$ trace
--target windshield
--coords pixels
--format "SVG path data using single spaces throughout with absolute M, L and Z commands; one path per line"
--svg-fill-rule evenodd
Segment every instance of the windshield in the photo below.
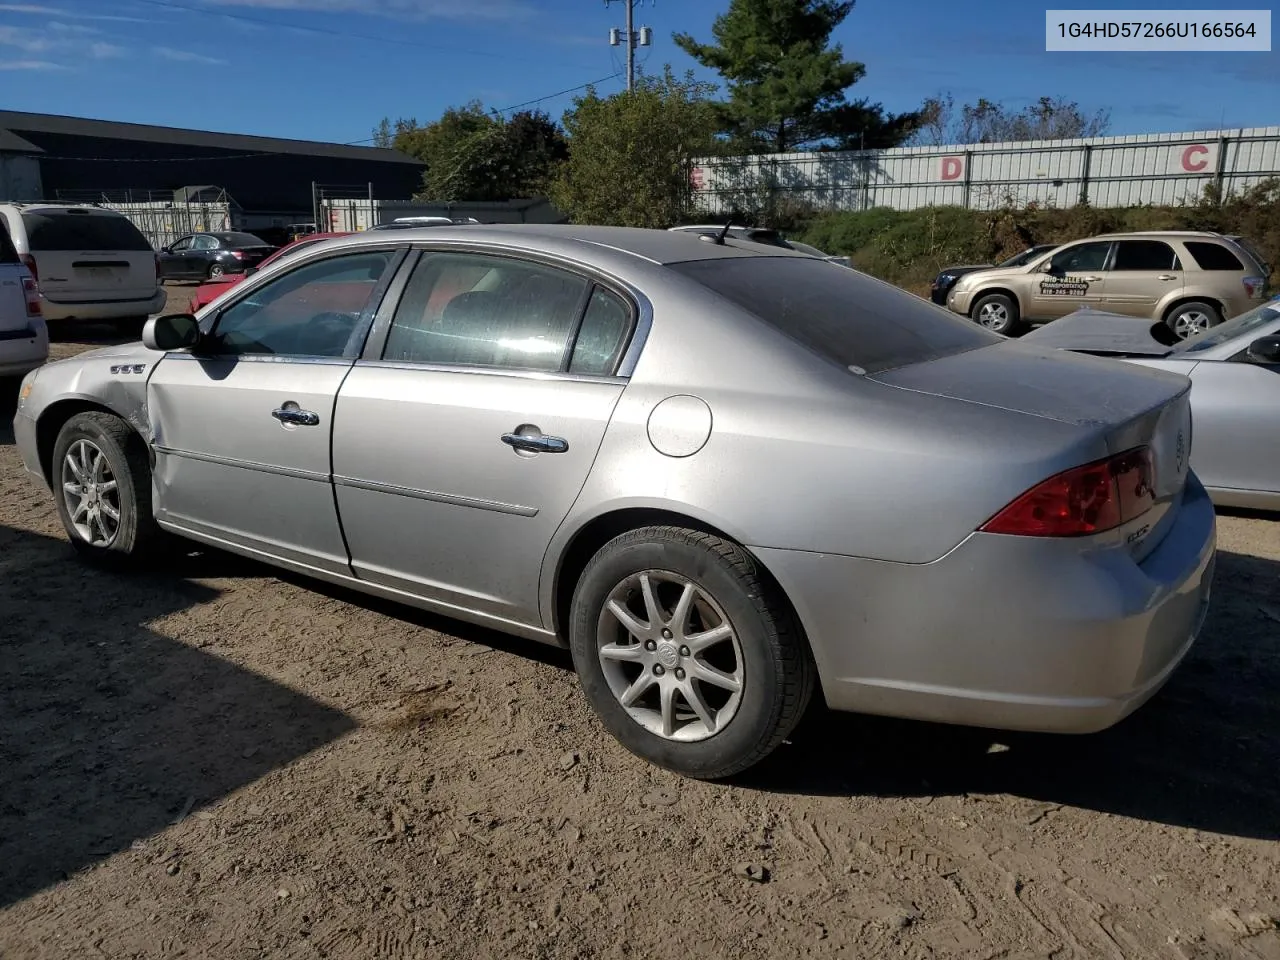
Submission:
M 697 260 L 669 264 L 669 268 L 705 286 L 818 355 L 856 373 L 871 373 L 930 360 L 1003 341 L 1001 337 L 904 291 L 849 270 L 833 269 L 827 262 L 807 257 L 781 256 L 753 256 Z
M 1054 248 L 1051 246 L 1045 245 L 1030 248 L 1019 253 L 998 265 L 1001 268 L 1021 266 L 1027 264 L 1032 260 Z
M 1210 329 L 1205 333 L 1182 342 L 1171 351 L 1171 356 L 1200 352 L 1217 346 L 1257 330 L 1261 326 L 1280 318 L 1280 298 L 1276 298 L 1249 311 Z

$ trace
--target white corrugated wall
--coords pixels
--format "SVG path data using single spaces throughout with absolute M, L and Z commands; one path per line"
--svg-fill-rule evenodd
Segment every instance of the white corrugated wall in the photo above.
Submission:
M 881 206 L 904 209 L 946 204 L 983 208 L 1032 202 L 1067 208 L 1086 198 L 1093 206 L 1177 205 L 1195 201 L 1209 184 L 1220 183 L 1225 190 L 1238 192 L 1280 172 L 1280 127 L 1237 129 L 1031 142 L 895 148 L 881 151 L 783 154 L 738 158 L 707 158 L 694 164 L 694 194 L 700 205 L 711 212 L 726 212 L 766 189 L 827 209 L 859 209 Z

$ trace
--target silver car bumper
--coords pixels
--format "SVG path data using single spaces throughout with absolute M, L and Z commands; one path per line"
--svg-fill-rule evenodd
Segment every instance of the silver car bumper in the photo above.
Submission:
M 39 463 L 37 443 L 36 421 L 18 410 L 13 421 L 13 426 L 16 444 L 25 470 L 43 484 L 47 482 Z
M 1178 518 L 1159 546 L 1139 564 L 1121 550 L 1092 547 L 1086 542 L 975 534 L 938 562 L 913 565 L 763 548 L 755 551 L 792 598 L 813 647 L 826 699 L 833 709 L 1004 729 L 1080 733 L 1104 730 L 1138 708 L 1164 684 L 1193 643 L 1207 611 L 1216 547 L 1216 524 L 1212 504 L 1197 478 L 1191 475 Z

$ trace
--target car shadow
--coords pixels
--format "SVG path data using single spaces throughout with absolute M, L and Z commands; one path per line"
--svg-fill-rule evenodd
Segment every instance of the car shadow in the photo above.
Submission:
M 1101 733 L 1083 736 L 1019 734 L 814 711 L 794 734 L 789 745 L 739 782 L 743 785 L 775 793 L 926 798 L 941 795 L 1005 794 L 1179 826 L 1259 839 L 1280 840 L 1280 641 L 1280 563 L 1222 551 L 1217 561 L 1216 595 L 1200 639 L 1163 690 L 1129 718 Z
M 0 910 L 167 827 L 171 823 L 355 729 L 353 718 L 268 679 L 151 629 L 156 621 L 218 598 L 218 590 L 164 573 L 112 574 L 74 563 L 67 543 L 0 525 L 0 756 Z

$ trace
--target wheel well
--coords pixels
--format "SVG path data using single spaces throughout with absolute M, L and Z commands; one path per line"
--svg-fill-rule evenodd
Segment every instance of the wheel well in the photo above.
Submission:
M 562 642 L 566 642 L 571 605 L 576 586 L 590 559 L 609 541 L 626 532 L 648 526 L 675 526 L 707 533 L 736 543 L 736 539 L 714 526 L 676 511 L 646 508 L 629 508 L 605 514 L 590 521 L 572 539 L 562 555 L 556 574 L 554 591 L 553 628 Z M 754 557 L 760 569 L 790 607 L 803 637 L 803 630 L 793 605 L 781 586 L 759 557 Z
M 54 449 L 59 433 L 68 420 L 79 413 L 96 411 L 118 416 L 116 412 L 103 405 L 90 401 L 78 399 L 70 399 L 53 403 L 42 413 L 37 422 L 36 434 L 39 463 L 47 484 L 52 486 Z
M 1221 318 L 1226 319 L 1224 306 L 1222 302 L 1214 297 L 1207 296 L 1180 296 L 1167 306 L 1162 315 L 1162 322 L 1167 322 L 1172 313 L 1179 307 L 1189 303 L 1197 302 L 1206 303 L 1216 308 Z
M 1020 315 L 1021 311 L 1021 305 L 1018 296 L 1010 290 L 1005 288 L 994 287 L 980 290 L 974 294 L 971 302 L 970 311 L 971 315 L 974 307 L 985 297 L 993 295 L 1003 295 L 1009 298 Z

